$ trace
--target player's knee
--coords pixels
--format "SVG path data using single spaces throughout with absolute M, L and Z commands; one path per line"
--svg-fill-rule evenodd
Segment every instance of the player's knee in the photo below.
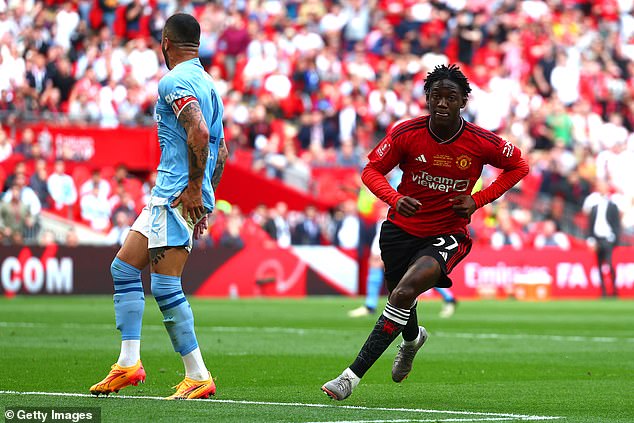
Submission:
M 179 277 L 173 276 L 169 276 L 155 273 L 151 273 L 151 291 L 153 295 L 157 299 L 181 290 L 181 281 Z
M 114 278 L 118 273 L 119 267 L 117 262 L 118 260 L 119 259 L 115 257 L 111 263 L 110 269 L 112 277 Z
M 125 262 L 117 257 L 115 257 L 111 263 L 110 269 L 112 277 L 115 281 L 120 280 L 126 280 L 128 281 L 140 279 L 141 271 L 133 266 Z
M 404 284 L 400 283 L 391 293 L 389 299 L 390 304 L 398 307 L 407 308 L 411 306 L 416 299 L 420 293 L 416 288 L 416 287 L 408 284 Z

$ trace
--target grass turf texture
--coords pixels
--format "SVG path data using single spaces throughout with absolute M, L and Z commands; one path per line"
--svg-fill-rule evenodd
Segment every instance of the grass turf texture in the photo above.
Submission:
M 559 421 L 582 422 L 634 422 L 634 303 L 630 301 L 601 301 L 532 303 L 482 301 L 462 302 L 453 318 L 446 320 L 437 318 L 440 302 L 421 302 L 418 315 L 430 333 L 430 339 L 415 361 L 413 373 L 401 384 L 392 383 L 390 369 L 396 350 L 396 341 L 372 368 L 348 400 L 335 404 L 320 391 L 320 386 L 352 362 L 377 316 L 350 320 L 345 313 L 360 304 L 359 300 L 340 298 L 313 298 L 302 300 L 191 300 L 196 320 L 197 335 L 207 364 L 217 379 L 218 392 L 214 400 L 169 402 L 149 399 L 128 399 L 0 394 L 0 407 L 101 407 L 102 422 L 135 421 L 172 422 L 199 419 L 222 422 L 425 421 L 522 421 L 521 417 L 436 412 L 382 411 L 380 407 L 562 417 Z M 112 300 L 108 297 L 21 297 L 0 300 L 0 391 L 87 393 L 89 386 L 103 378 L 118 355 L 119 339 L 114 323 Z M 148 295 L 144 321 L 142 359 L 148 375 L 145 385 L 123 389 L 119 395 L 166 397 L 183 377 L 182 361 L 173 351 L 154 300 Z M 299 403 L 291 405 L 249 403 L 245 401 Z M 310 407 L 300 404 L 322 404 L 328 407 Z

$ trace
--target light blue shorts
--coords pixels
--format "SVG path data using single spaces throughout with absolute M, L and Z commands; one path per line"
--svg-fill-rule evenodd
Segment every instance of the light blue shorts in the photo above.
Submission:
M 148 240 L 148 249 L 163 247 L 184 247 L 191 252 L 193 231 L 195 224 L 191 219 L 186 221 L 182 214 L 182 204 L 175 208 L 171 207 L 169 199 L 152 196 L 149 201 L 135 221 L 131 228 L 145 236 Z

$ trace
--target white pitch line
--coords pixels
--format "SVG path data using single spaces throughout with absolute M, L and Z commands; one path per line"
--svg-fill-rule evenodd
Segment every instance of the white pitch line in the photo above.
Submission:
M 471 416 L 485 416 L 491 418 L 499 418 L 509 420 L 513 419 L 520 420 L 553 420 L 562 418 L 557 416 L 537 416 L 507 413 L 477 412 L 465 411 L 402 408 L 374 407 L 309 403 L 294 403 L 240 400 L 216 399 L 197 399 L 196 402 L 208 402 L 228 404 L 251 405 L 262 405 L 288 407 L 322 408 L 341 409 L 345 409 L 367 411 L 382 411 L 412 413 L 447 414 Z M 0 390 L 0 395 L 31 395 L 69 397 L 88 397 L 98 399 L 92 394 L 43 392 L 35 391 L 26 392 L 22 391 Z M 119 399 L 140 399 L 165 401 L 165 397 L 149 396 L 113 395 L 100 400 Z
M 522 340 L 526 339 L 545 340 L 558 341 L 581 342 L 613 343 L 621 341 L 630 342 L 634 342 L 634 338 L 602 337 L 575 336 L 569 335 L 549 335 L 527 334 L 509 334 L 487 333 L 457 333 L 440 331 L 438 332 L 432 332 L 432 335 L 443 337 L 463 338 L 472 339 L 490 339 L 513 340 Z
M 468 333 L 439 331 L 430 333 L 430 335 L 439 337 L 490 340 L 533 340 L 563 342 L 594 342 L 599 343 L 634 342 L 634 338 L 628 337 L 599 337 L 564 335 L 517 334 L 487 333 Z M 201 326 L 196 325 L 196 331 L 203 331 L 233 333 L 240 332 L 282 334 L 290 334 L 304 336 L 309 334 L 338 335 L 353 330 L 337 330 L 306 328 L 276 327 L 259 327 Z M 114 330 L 114 324 L 68 323 L 57 324 L 22 322 L 0 322 L 0 327 L 25 328 L 35 328 L 90 329 Z M 165 331 L 164 325 L 144 325 L 143 330 L 150 330 Z
M 493 421 L 508 421 L 517 420 L 517 418 L 507 417 L 493 417 L 489 418 L 458 418 L 436 419 L 400 419 L 378 420 L 355 420 L 353 421 L 349 420 L 339 421 L 341 420 L 333 421 L 323 421 L 305 422 L 308 423 L 398 423 L 421 422 L 425 423 L 454 422 L 470 422 Z M 540 418 L 525 418 L 520 421 L 531 421 L 540 420 Z

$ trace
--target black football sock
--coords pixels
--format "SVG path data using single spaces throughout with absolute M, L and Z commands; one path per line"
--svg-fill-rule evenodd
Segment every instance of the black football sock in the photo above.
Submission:
M 349 367 L 360 379 L 388 347 L 398 336 L 402 331 L 409 318 L 410 310 L 398 308 L 393 306 L 388 302 L 382 314 L 378 319 L 373 329 L 354 362 Z
M 419 334 L 419 330 L 416 306 L 417 308 L 417 301 L 410 310 L 410 315 L 406 325 L 402 332 L 403 341 L 410 342 L 416 340 Z

